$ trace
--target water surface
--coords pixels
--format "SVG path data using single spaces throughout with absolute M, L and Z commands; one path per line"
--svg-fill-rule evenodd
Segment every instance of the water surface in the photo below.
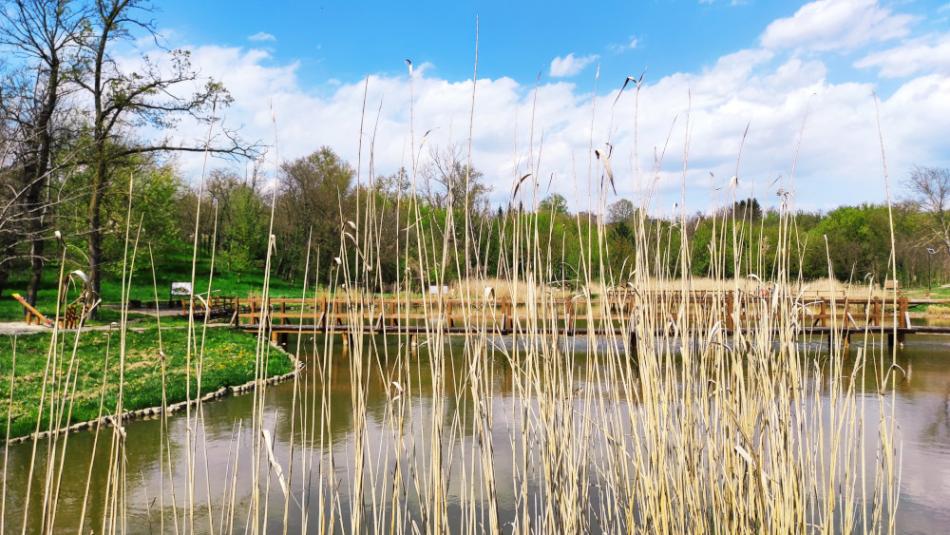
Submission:
M 253 396 L 243 395 L 205 404 L 196 431 L 194 496 L 187 497 L 186 418 L 179 413 L 169 418 L 169 451 L 160 459 L 160 420 L 139 421 L 128 424 L 125 457 L 126 528 L 132 533 L 159 532 L 164 520 L 165 532 L 172 532 L 172 518 L 183 516 L 184 504 L 193 503 L 196 532 L 221 531 L 224 525 L 243 533 L 248 517 L 252 481 L 248 464 L 255 442 L 249 429 L 253 408 Z M 899 352 L 899 362 L 904 370 L 897 385 L 895 407 L 902 451 L 902 468 L 897 529 L 898 533 L 941 533 L 950 525 L 950 337 L 913 336 Z M 293 382 L 269 387 L 263 409 L 264 425 L 276 438 L 275 453 L 284 470 L 291 470 L 291 490 L 298 498 L 307 487 L 311 492 L 307 507 L 315 523 L 319 515 L 334 515 L 339 526 L 348 526 L 349 504 L 344 501 L 320 508 L 314 495 L 321 481 L 308 481 L 299 468 L 303 462 L 327 462 L 341 488 L 350 488 L 354 466 L 354 426 L 349 357 L 338 350 L 329 365 L 321 368 L 320 357 L 302 354 L 309 367 L 300 382 L 295 412 Z M 75 532 L 88 488 L 86 531 L 103 532 L 103 498 L 107 480 L 112 431 L 104 431 L 99 437 L 91 473 L 88 465 L 96 438 L 91 432 L 68 435 L 66 468 L 61 481 L 55 524 L 57 531 Z M 444 414 L 459 414 L 460 419 L 446 418 L 441 424 L 452 441 L 448 450 L 452 469 L 448 484 L 450 517 L 461 515 L 456 498 L 467 476 L 480 477 L 463 452 L 474 450 L 477 439 L 467 395 L 464 364 L 458 350 L 449 350 Z M 518 429 L 519 402 L 506 361 L 496 357 L 492 396 L 494 475 L 498 485 L 499 516 L 505 524 L 512 521 L 515 477 L 511 429 Z M 368 469 L 390 474 L 396 455 L 404 461 L 426 459 L 427 451 L 391 452 L 385 446 L 392 438 L 387 418 L 395 388 L 390 379 L 396 376 L 391 364 L 381 360 L 373 369 L 367 384 Z M 24 516 L 27 476 L 34 445 L 27 443 L 10 447 L 6 483 L 5 529 L 19 528 Z M 422 352 L 409 364 L 416 379 L 411 397 L 412 432 L 423 445 L 431 428 L 432 388 L 428 361 Z M 320 399 L 324 392 L 329 404 L 317 423 L 327 422 L 328 433 L 321 438 L 301 432 L 300 404 Z M 37 529 L 46 483 L 37 474 L 33 481 L 28 513 L 31 528 Z M 284 504 L 275 478 L 271 478 L 268 525 L 280 527 Z M 37 444 L 35 473 L 42 475 L 47 453 L 47 442 Z M 299 504 L 292 505 L 288 521 L 292 531 L 303 529 Z M 877 395 L 863 395 L 869 421 L 874 419 L 879 406 Z M 237 478 L 231 478 L 236 450 L 239 458 Z M 579 369 L 583 367 L 585 356 L 579 352 L 574 358 Z M 579 374 L 575 388 L 590 387 Z M 294 430 L 293 464 L 290 450 L 292 426 Z M 301 447 L 301 443 L 317 438 L 312 446 Z M 213 510 L 210 519 L 207 512 L 209 498 Z M 210 482 L 203 474 L 212 473 Z

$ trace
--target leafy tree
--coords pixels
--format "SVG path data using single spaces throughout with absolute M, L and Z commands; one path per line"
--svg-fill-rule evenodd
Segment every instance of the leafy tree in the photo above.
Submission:
M 132 230 L 132 235 L 140 233 L 142 245 L 150 242 L 154 253 L 160 257 L 178 246 L 180 233 L 178 213 L 178 201 L 183 188 L 175 169 L 169 165 L 159 165 L 147 156 L 138 156 L 117 169 L 113 192 L 103 201 L 104 257 L 110 259 L 121 259 L 124 246 L 125 229 L 128 225 Z M 104 264 L 113 275 L 119 276 L 121 267 L 118 262 L 112 261 Z M 132 220 L 128 221 L 128 193 L 130 179 L 132 183 Z M 145 262 L 140 262 L 139 266 L 145 266 Z
M 284 164 L 281 168 L 275 225 L 275 232 L 278 238 L 278 254 L 277 271 L 287 277 L 301 276 L 309 233 L 312 229 L 312 250 L 320 252 L 319 258 L 312 259 L 321 266 L 322 275 L 328 273 L 334 258 L 340 255 L 341 237 L 346 220 L 351 220 L 350 189 L 354 174 L 353 169 L 328 147 L 323 147 L 314 153 Z
M 246 271 L 259 264 L 266 254 L 266 244 L 268 220 L 268 212 L 265 204 L 259 195 L 249 185 L 241 184 L 231 193 L 229 203 L 217 206 L 227 214 L 228 223 L 223 229 L 223 244 L 228 270 Z
M 890 235 L 886 207 L 881 206 L 864 205 L 855 207 L 842 207 L 829 212 L 809 234 L 810 277 L 828 276 L 826 255 L 830 255 L 834 275 L 840 280 L 856 279 L 861 280 L 869 273 L 879 281 L 887 275 L 887 264 L 890 253 Z M 824 244 L 827 237 L 827 250 Z
M 608 223 L 612 223 L 629 222 L 634 216 L 636 212 L 636 208 L 632 202 L 626 199 L 620 199 L 608 206 Z
M 543 199 L 539 204 L 538 212 L 541 212 L 559 214 L 563 215 L 568 213 L 567 201 L 562 195 L 555 193 Z
M 757 221 L 761 219 L 763 213 L 758 200 L 754 198 L 747 198 L 734 203 L 732 210 L 736 218 L 740 220 Z

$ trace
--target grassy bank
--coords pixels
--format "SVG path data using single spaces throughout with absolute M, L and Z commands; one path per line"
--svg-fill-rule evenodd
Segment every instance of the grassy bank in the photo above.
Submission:
M 169 298 L 169 289 L 172 282 L 191 281 L 192 259 L 191 247 L 183 245 L 174 251 L 155 258 L 155 272 L 159 300 Z M 219 262 L 214 273 L 212 291 L 215 295 L 229 295 L 244 296 L 262 291 L 264 280 L 263 270 L 257 269 L 241 272 L 226 270 Z M 14 292 L 25 296 L 28 285 L 28 274 L 24 271 L 11 279 L 0 299 L 0 321 L 20 321 L 23 317 L 22 307 L 10 297 Z M 57 264 L 50 264 L 45 269 L 37 301 L 37 309 L 51 318 L 54 314 L 60 268 Z M 147 302 L 154 301 L 154 293 L 151 268 L 146 257 L 137 259 L 137 268 L 132 279 L 129 299 Z M 104 303 L 120 303 L 122 296 L 120 275 L 105 271 L 103 275 L 101 298 Z M 206 293 L 208 286 L 208 275 L 211 271 L 211 257 L 199 256 L 196 267 L 197 279 L 195 285 L 197 293 Z M 271 279 L 270 294 L 276 296 L 300 296 L 300 285 L 296 282 L 276 279 Z M 102 311 L 96 323 L 108 323 L 117 319 L 117 315 Z M 76 269 L 87 270 L 84 266 L 66 265 L 66 272 Z M 74 288 L 70 295 L 70 300 L 77 296 L 79 291 Z
M 35 429 L 52 335 L 46 333 L 15 338 L 0 336 L 0 437 L 6 433 L 8 410 L 11 418 L 10 437 L 32 433 Z M 89 331 L 80 334 L 75 361 L 75 392 L 71 417 L 67 423 L 64 416 L 61 425 L 93 419 L 99 416 L 100 399 L 104 399 L 103 414 L 114 413 L 118 391 L 119 357 L 119 332 Z M 227 329 L 208 329 L 205 343 L 202 392 L 244 383 L 254 379 L 256 339 L 252 336 Z M 157 327 L 127 332 L 124 401 L 125 411 L 161 405 L 163 380 Z M 166 378 L 164 382 L 168 403 L 186 400 L 186 344 L 187 330 L 183 329 L 163 329 L 161 333 L 166 360 Z M 55 369 L 60 399 L 76 333 L 63 333 L 58 341 L 60 362 Z M 293 366 L 283 353 L 272 352 L 268 367 L 268 375 L 278 375 L 291 371 Z M 14 341 L 16 345 L 16 365 L 12 403 L 9 396 Z M 48 393 L 40 430 L 49 428 L 49 395 Z M 192 380 L 192 396 L 197 395 L 197 386 Z

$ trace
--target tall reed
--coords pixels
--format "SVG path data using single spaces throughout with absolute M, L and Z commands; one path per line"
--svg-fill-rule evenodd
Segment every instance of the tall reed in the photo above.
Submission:
M 126 229 L 122 313 L 116 345 L 103 356 L 103 387 L 113 381 L 118 393 L 111 414 L 98 420 L 87 468 L 80 512 L 72 519 L 56 514 L 66 497 L 60 482 L 74 461 L 66 428 L 76 384 L 75 348 L 86 327 L 67 334 L 54 327 L 44 377 L 40 411 L 49 411 L 48 439 L 33 441 L 20 510 L 12 516 L 4 451 L 3 530 L 123 533 L 157 529 L 173 533 L 292 532 L 608 532 L 686 533 L 894 532 L 900 460 L 893 411 L 895 361 L 882 342 L 886 328 L 870 328 L 849 348 L 835 313 L 827 344 L 806 340 L 801 318 L 808 305 L 800 275 L 791 271 L 799 251 L 794 214 L 783 202 L 775 273 L 765 274 L 742 246 L 755 221 L 716 215 L 709 274 L 700 281 L 692 277 L 689 240 L 672 241 L 672 229 L 648 218 L 652 197 L 643 198 L 633 225 L 634 256 L 615 272 L 602 217 L 594 226 L 575 218 L 583 254 L 572 270 L 581 282 L 575 291 L 556 290 L 565 261 L 552 246 L 553 218 L 539 217 L 536 181 L 501 217 L 485 218 L 499 233 L 495 279 L 485 280 L 491 247 L 468 210 L 439 212 L 441 233 L 423 223 L 424 201 L 415 191 L 389 199 L 361 196 L 354 215 L 339 213 L 342 246 L 326 280 L 308 256 L 302 298 L 317 300 L 309 285 L 324 285 L 330 300 L 345 303 L 345 321 L 323 333 L 300 313 L 294 353 L 308 356 L 305 368 L 293 378 L 289 413 L 276 411 L 267 378 L 268 360 L 281 357 L 271 343 L 270 307 L 259 323 L 252 408 L 232 423 L 227 439 L 209 437 L 202 394 L 204 336 L 210 322 L 207 303 L 191 298 L 188 327 L 187 408 L 184 416 L 161 415 L 154 448 L 160 489 L 148 503 L 133 503 L 126 453 L 135 425 L 122 421 L 129 293 L 139 244 L 138 227 Z M 457 296 L 400 291 L 386 304 L 373 291 L 383 285 L 380 250 L 393 241 L 405 271 L 397 271 L 397 288 L 439 286 L 459 280 Z M 588 176 L 574 179 L 592 192 L 588 201 L 602 216 L 617 176 L 605 151 L 590 159 Z M 361 144 L 357 182 L 373 188 L 375 128 L 365 149 Z M 539 176 L 541 151 L 531 139 L 527 161 L 533 177 Z M 104 489 L 92 484 L 95 465 L 106 462 Z M 641 184 L 660 176 L 662 152 L 652 173 L 628 179 Z M 156 362 L 165 380 L 165 350 L 160 343 Z M 381 336 L 380 327 L 393 316 L 404 319 Z M 268 235 L 267 271 L 277 242 Z M 876 295 L 873 283 L 848 292 Z M 390 211 L 396 214 L 396 230 L 385 226 Z M 504 295 L 483 291 L 485 286 L 504 287 Z M 412 155 L 422 154 L 412 130 Z M 227 442 L 224 449 L 209 447 L 210 439 Z M 333 393 L 343 384 L 347 395 L 343 401 Z M 684 185 L 689 152 L 683 154 Z M 268 299 L 268 277 L 261 294 Z

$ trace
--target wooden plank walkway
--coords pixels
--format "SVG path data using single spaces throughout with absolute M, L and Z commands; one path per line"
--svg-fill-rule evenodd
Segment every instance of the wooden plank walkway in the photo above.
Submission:
M 504 335 L 531 332 L 541 334 L 626 336 L 631 332 L 630 325 L 634 318 L 646 322 L 658 334 L 669 331 L 668 326 L 685 313 L 697 325 L 710 326 L 718 324 L 725 333 L 758 331 L 763 321 L 776 322 L 780 315 L 794 315 L 798 334 L 829 337 L 838 332 L 847 338 L 867 332 L 882 334 L 892 343 L 895 335 L 899 343 L 908 335 L 922 334 L 949 335 L 950 326 L 912 326 L 908 310 L 912 302 L 908 298 L 854 300 L 844 296 L 823 297 L 812 300 L 774 302 L 769 296 L 728 292 L 656 292 L 648 294 L 630 292 L 603 296 L 590 301 L 576 298 L 546 298 L 534 303 L 516 302 L 506 299 L 481 298 L 468 301 L 440 296 L 425 298 L 385 298 L 369 295 L 357 296 L 353 299 L 315 299 L 273 298 L 266 303 L 255 297 L 235 301 L 234 326 L 243 330 L 259 332 L 262 322 L 274 340 L 294 333 L 347 333 L 359 329 L 368 334 L 399 334 L 418 335 L 435 332 L 451 335 L 487 333 Z M 650 310 L 654 317 L 644 317 L 642 310 Z
M 846 328 L 836 328 L 828 326 L 802 327 L 798 332 L 803 335 L 821 335 L 838 334 L 856 336 L 864 334 L 875 335 L 881 334 L 888 335 L 895 333 L 899 336 L 906 335 L 950 335 L 950 326 L 921 326 L 899 327 L 895 330 L 891 327 L 880 327 L 864 329 Z M 391 326 L 381 326 L 361 325 L 352 329 L 360 328 L 363 333 L 373 335 L 422 334 L 439 332 L 450 335 L 465 335 L 476 334 L 482 332 L 462 327 L 441 327 L 421 325 Z M 605 336 L 609 335 L 622 336 L 630 332 L 619 328 L 610 329 L 578 327 L 571 329 L 560 327 L 538 327 L 533 329 L 523 328 L 488 330 L 486 334 L 511 335 L 517 333 L 535 332 L 543 335 L 558 334 L 570 336 Z M 345 334 L 351 332 L 351 326 L 343 324 L 335 324 L 329 327 L 321 324 L 309 324 L 293 325 L 269 325 L 267 332 L 285 335 L 296 334 Z M 723 330 L 724 334 L 731 335 L 741 332 L 745 334 L 756 332 L 755 328 L 751 327 L 733 330 Z M 261 324 L 242 324 L 239 329 L 250 332 L 258 332 Z M 657 329 L 654 333 L 658 336 L 671 331 L 665 329 Z

